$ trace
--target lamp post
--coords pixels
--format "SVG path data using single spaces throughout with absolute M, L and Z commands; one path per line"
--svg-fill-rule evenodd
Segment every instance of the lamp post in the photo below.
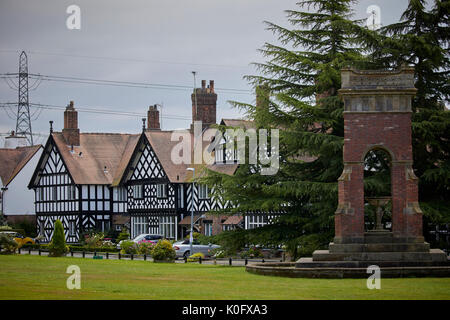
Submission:
M 190 253 L 192 256 L 193 252 L 193 228 L 194 210 L 194 184 L 195 172 L 195 168 L 188 168 L 185 170 L 190 171 L 194 172 L 193 173 L 192 180 L 192 184 L 191 207 L 191 219 L 190 238 Z

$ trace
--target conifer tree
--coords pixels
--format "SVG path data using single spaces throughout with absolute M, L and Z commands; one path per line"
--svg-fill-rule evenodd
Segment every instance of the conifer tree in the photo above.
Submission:
M 414 169 L 419 179 L 419 196 L 420 204 L 425 215 L 424 226 L 429 221 L 439 224 L 450 222 L 450 145 L 449 141 L 450 133 L 450 111 L 444 106 L 449 103 L 450 91 L 450 32 L 449 21 L 450 1 L 434 0 L 432 10 L 426 10 L 426 0 L 410 0 L 407 8 L 403 14 L 400 22 L 384 27 L 381 31 L 381 40 L 374 46 L 373 59 L 385 67 L 396 67 L 404 63 L 415 67 L 415 86 L 418 90 L 417 94 L 413 101 L 412 131 L 413 141 Z
M 66 244 L 65 240 L 64 229 L 61 221 L 59 219 L 55 221 L 54 228 L 53 236 L 48 248 L 49 248 L 49 256 L 56 257 L 65 255 L 68 251 L 68 247 Z
M 299 10 L 286 10 L 290 28 L 266 22 L 268 29 L 278 36 L 279 44 L 266 43 L 260 51 L 268 59 L 266 63 L 256 64 L 261 75 L 246 77 L 257 89 L 257 104 L 253 105 L 232 102 L 236 106 L 243 109 L 259 128 L 280 128 L 280 169 L 276 175 L 266 176 L 258 174 L 260 167 L 248 164 L 240 165 L 233 177 L 210 172 L 206 181 L 216 186 L 223 198 L 239 204 L 235 212 L 284 212 L 272 224 L 246 232 L 249 243 L 274 244 L 284 243 L 293 256 L 298 256 L 297 248 L 300 244 L 306 255 L 318 247 L 327 245 L 334 233 L 333 218 L 337 203 L 337 180 L 342 172 L 343 120 L 343 105 L 337 93 L 341 86 L 340 69 L 350 66 L 358 67 L 364 63 L 361 37 L 369 31 L 361 26 L 363 21 L 352 20 L 352 0 L 310 0 L 298 2 Z

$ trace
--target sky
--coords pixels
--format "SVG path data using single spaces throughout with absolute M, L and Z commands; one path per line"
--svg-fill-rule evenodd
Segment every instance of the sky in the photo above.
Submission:
M 19 53 L 24 50 L 28 53 L 29 73 L 46 75 L 147 83 L 189 87 L 194 85 L 192 71 L 196 71 L 196 86 L 200 85 L 200 80 L 214 80 L 217 94 L 217 121 L 223 118 L 244 118 L 243 114 L 226 102 L 232 100 L 253 103 L 255 98 L 251 87 L 243 77 L 257 72 L 251 63 L 265 61 L 258 51 L 266 42 L 276 43 L 277 39 L 270 31 L 265 30 L 264 20 L 288 26 L 284 10 L 297 8 L 295 0 L 130 0 L 126 1 L 108 0 L 0 0 L 0 74 L 18 72 Z M 188 128 L 191 121 L 191 88 L 158 89 L 92 85 L 77 83 L 42 81 L 36 89 L 29 92 L 29 102 L 57 106 L 65 106 L 73 99 L 76 108 L 91 108 L 136 113 L 131 116 L 78 112 L 80 132 L 120 132 L 135 133 L 140 132 L 142 124 L 140 119 L 145 115 L 149 105 L 162 104 L 162 129 Z M 381 10 L 381 23 L 385 25 L 398 21 L 407 4 L 408 0 L 361 0 L 354 6 L 355 18 L 367 18 L 366 10 L 369 5 L 378 5 Z M 54 130 L 61 131 L 63 124 L 63 110 L 47 109 L 38 110 L 31 106 L 33 132 L 42 134 L 35 137 L 35 143 L 44 143 L 49 129 L 49 120 L 54 120 Z M 15 128 L 14 109 L 0 108 L 0 138 Z M 81 30 L 69 30 L 65 24 L 70 14 L 66 13 L 67 7 L 74 4 L 80 7 Z M 0 78 L 0 103 L 17 102 L 17 91 L 11 89 L 5 81 Z M 236 89 L 240 91 L 231 91 L 222 89 Z

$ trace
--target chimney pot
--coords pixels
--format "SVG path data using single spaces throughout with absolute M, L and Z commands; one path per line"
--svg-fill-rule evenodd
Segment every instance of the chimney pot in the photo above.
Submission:
M 202 89 L 204 89 L 206 88 L 206 80 L 203 80 L 201 81 Z
M 210 80 L 210 85 L 209 86 L 212 92 L 214 92 L 214 80 Z

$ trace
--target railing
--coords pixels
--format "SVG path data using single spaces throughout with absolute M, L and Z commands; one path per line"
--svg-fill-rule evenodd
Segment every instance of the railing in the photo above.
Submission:
M 188 258 L 184 257 L 180 262 L 189 263 L 195 263 L 202 264 L 205 262 L 216 265 L 216 264 L 233 266 L 234 265 L 246 266 L 249 263 L 282 262 L 283 262 L 283 259 L 270 259 L 266 260 L 265 258 L 258 259 L 238 258 L 233 258 L 197 257 Z M 71 250 L 65 256 L 98 259 L 104 259 L 133 260 L 148 261 L 151 256 L 144 254 L 123 254 L 119 252 L 103 252 L 80 250 L 75 251 Z M 44 253 L 48 253 L 49 249 L 18 248 L 18 254 L 32 254 L 32 252 L 36 252 L 40 256 Z

